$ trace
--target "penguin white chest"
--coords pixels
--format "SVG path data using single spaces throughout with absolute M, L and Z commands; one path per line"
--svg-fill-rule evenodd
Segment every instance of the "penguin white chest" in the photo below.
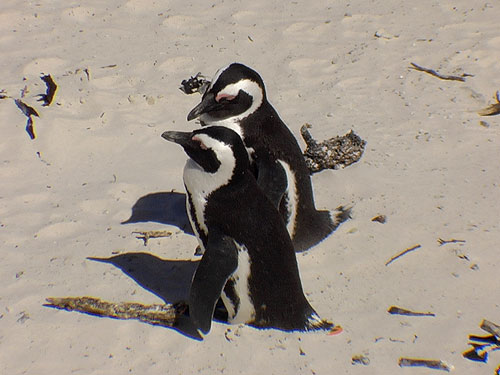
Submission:
M 253 302 L 250 294 L 249 285 L 249 279 L 251 271 L 251 260 L 246 247 L 235 242 L 238 249 L 238 266 L 230 279 L 233 288 L 233 292 L 237 298 L 236 301 L 224 292 L 221 295 L 222 300 L 228 312 L 228 322 L 232 324 L 248 323 L 252 323 L 255 319 L 256 314 Z
M 217 172 L 213 173 L 206 172 L 201 166 L 191 159 L 188 159 L 184 168 L 183 178 L 186 189 L 190 193 L 192 208 L 188 200 L 187 207 L 188 214 L 192 227 L 196 234 L 201 247 L 204 249 L 202 242 L 194 224 L 196 222 L 201 230 L 207 235 L 209 230 L 206 223 L 205 212 L 206 207 L 210 194 L 221 187 L 228 184 L 231 179 L 235 165 L 235 159 L 222 160 L 221 166 Z
M 287 229 L 291 237 L 293 238 L 295 234 L 295 230 L 297 214 L 298 198 L 297 189 L 297 183 L 295 175 L 289 164 L 282 160 L 278 160 L 284 169 L 287 177 L 288 184 L 287 189 L 285 193 L 287 196 L 286 204 L 289 215 L 288 223 L 287 224 Z

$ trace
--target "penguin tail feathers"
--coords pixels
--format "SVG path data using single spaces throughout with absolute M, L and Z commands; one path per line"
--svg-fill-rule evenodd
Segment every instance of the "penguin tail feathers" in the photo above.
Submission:
M 352 218 L 351 216 L 352 208 L 353 207 L 348 207 L 340 206 L 335 209 L 336 210 L 332 213 L 333 215 L 333 231 L 337 229 L 342 223 Z
M 335 325 L 333 323 L 326 320 L 321 319 L 316 313 L 313 313 L 308 319 L 305 328 L 306 331 L 326 330 L 330 330 L 333 329 Z
M 304 220 L 305 222 L 302 227 L 298 228 L 294 237 L 292 238 L 296 252 L 303 252 L 314 246 L 325 239 L 343 223 L 351 218 L 351 207 L 338 206 L 334 212 L 331 212 L 326 210 L 316 211 L 314 213 L 308 220 Z

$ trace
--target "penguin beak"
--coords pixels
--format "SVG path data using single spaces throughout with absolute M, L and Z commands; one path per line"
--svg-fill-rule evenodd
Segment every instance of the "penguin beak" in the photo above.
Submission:
M 187 117 L 187 120 L 190 121 L 197 118 L 203 114 L 220 108 L 221 104 L 215 100 L 215 95 L 209 92 L 205 95 L 200 103 L 194 108 L 190 112 Z
M 176 143 L 182 146 L 185 146 L 192 142 L 192 133 L 190 132 L 168 131 L 166 131 L 160 136 L 165 139 L 172 142 Z

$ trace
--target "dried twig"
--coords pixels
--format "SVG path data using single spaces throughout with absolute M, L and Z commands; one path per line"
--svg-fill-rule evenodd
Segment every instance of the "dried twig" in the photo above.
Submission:
M 413 65 L 409 68 L 419 71 L 422 71 L 444 80 L 451 80 L 464 82 L 465 81 L 465 77 L 473 75 L 465 73 L 461 75 L 463 76 L 444 75 L 439 73 L 432 69 L 425 68 L 416 64 L 412 62 L 409 64 Z
M 391 306 L 388 311 L 388 313 L 393 314 L 409 316 L 435 316 L 435 314 L 431 312 L 416 312 L 402 308 L 394 306 Z
M 150 238 L 155 238 L 170 237 L 173 233 L 165 230 L 161 231 L 157 230 L 159 231 L 148 231 L 136 232 L 132 232 L 132 234 L 137 234 L 139 235 L 135 237 L 144 241 L 144 246 L 146 246 Z
M 400 257 L 404 255 L 421 247 L 419 244 L 407 249 L 389 259 L 385 264 L 385 266 L 387 266 L 394 261 Z
M 463 240 L 455 239 L 445 240 L 440 238 L 436 241 L 440 244 L 440 246 L 451 243 L 464 243 L 467 241 Z
M 497 103 L 495 103 L 486 108 L 482 109 L 477 112 L 480 116 L 490 116 L 500 114 L 500 91 L 496 91 L 496 99 Z
M 400 367 L 425 367 L 435 369 L 444 370 L 450 372 L 453 368 L 453 366 L 448 365 L 446 362 L 439 360 L 420 359 L 404 358 L 400 358 L 398 363 Z
M 43 306 L 70 311 L 75 311 L 85 313 L 102 317 L 106 317 L 118 319 L 136 319 L 154 325 L 158 325 L 172 327 L 175 323 L 177 316 L 183 312 L 178 310 L 171 304 L 163 305 L 158 304 L 148 305 L 144 305 L 137 303 L 115 303 L 103 301 L 97 298 L 91 297 L 72 297 L 56 298 L 52 297 L 45 300 L 49 303 Z

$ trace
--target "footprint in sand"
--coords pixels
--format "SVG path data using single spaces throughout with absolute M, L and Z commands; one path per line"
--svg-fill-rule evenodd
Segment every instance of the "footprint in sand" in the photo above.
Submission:
M 78 6 L 74 7 L 68 8 L 62 11 L 62 17 L 67 18 L 73 22 L 84 23 L 95 19 L 96 12 L 95 8 L 87 7 Z
M 194 17 L 185 15 L 177 15 L 173 16 L 169 16 L 163 21 L 162 25 L 166 27 L 173 28 L 181 30 L 191 30 L 195 29 L 196 30 L 203 29 L 205 26 L 201 23 L 199 18 Z
M 47 74 L 51 72 L 55 72 L 69 70 L 68 61 L 57 57 L 50 57 L 48 58 L 41 58 L 35 59 L 26 65 L 23 69 L 23 75 L 28 76 L 40 76 L 41 72 Z
M 36 235 L 36 238 L 46 240 L 59 239 L 72 236 L 84 227 L 82 224 L 77 222 L 67 221 L 69 222 L 60 222 L 48 225 L 41 229 Z

